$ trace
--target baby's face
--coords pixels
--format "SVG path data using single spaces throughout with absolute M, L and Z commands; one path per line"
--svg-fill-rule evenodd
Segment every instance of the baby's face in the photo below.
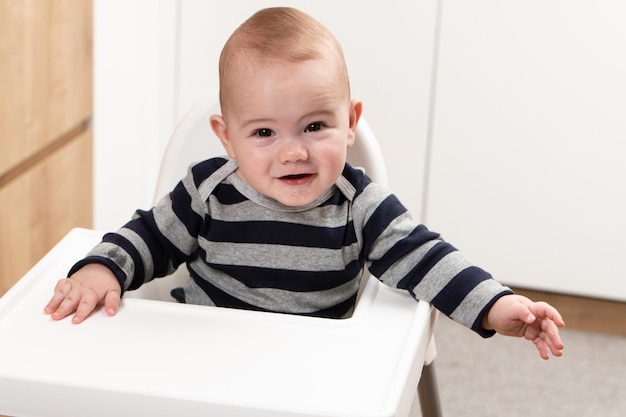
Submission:
M 288 206 L 301 206 L 310 203 L 333 185 L 341 174 L 346 160 L 347 150 L 353 143 L 356 126 L 360 112 L 360 104 L 350 103 L 346 87 L 338 69 L 324 60 L 312 60 L 301 63 L 284 63 L 261 67 L 251 65 L 237 69 L 237 76 L 232 76 L 224 118 L 226 132 L 222 140 L 229 156 L 237 160 L 239 165 L 237 174 L 259 192 Z

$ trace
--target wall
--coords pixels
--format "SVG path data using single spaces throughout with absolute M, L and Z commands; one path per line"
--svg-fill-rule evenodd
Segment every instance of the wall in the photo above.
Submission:
M 477 262 L 486 266 L 500 280 L 516 286 L 626 301 L 626 265 L 622 261 L 626 243 L 626 165 L 622 162 L 626 151 L 626 47 L 625 4 L 614 1 L 557 1 L 497 2 L 481 0 L 444 1 L 434 126 L 427 222 Z
M 104 230 L 115 229 L 128 219 L 136 208 L 148 208 L 151 202 L 160 160 L 168 139 L 175 125 L 176 88 L 178 3 L 174 0 L 94 0 L 94 228 Z

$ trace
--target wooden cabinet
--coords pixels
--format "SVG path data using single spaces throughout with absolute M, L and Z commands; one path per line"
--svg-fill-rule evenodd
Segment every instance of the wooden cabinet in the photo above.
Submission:
M 90 227 L 92 214 L 92 142 L 90 122 L 92 115 L 92 0 L 72 0 L 22 1 L 0 0 L 0 188 L 0 296 L 4 293 L 72 227 Z

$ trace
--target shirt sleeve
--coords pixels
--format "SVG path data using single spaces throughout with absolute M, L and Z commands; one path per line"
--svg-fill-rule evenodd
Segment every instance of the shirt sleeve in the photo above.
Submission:
M 203 163 L 192 166 L 186 175 L 170 193 L 166 195 L 150 210 L 137 210 L 131 220 L 114 233 L 107 233 L 101 242 L 90 251 L 85 258 L 76 263 L 69 272 L 68 277 L 87 263 L 100 263 L 110 268 L 118 280 L 123 291 L 135 289 L 154 278 L 171 274 L 178 266 L 194 256 L 198 249 L 198 234 L 209 217 L 208 208 L 198 189 L 204 182 L 223 162 L 219 160 L 212 163 Z
M 482 319 L 494 302 L 503 295 L 513 293 L 510 289 L 495 281 L 489 273 L 471 263 L 453 246 L 442 239 L 440 235 L 413 221 L 409 213 L 395 196 L 386 192 L 372 184 L 359 196 L 369 209 L 361 210 L 365 216 L 363 220 L 363 245 L 369 271 L 386 285 L 408 291 L 416 299 L 427 301 L 447 316 L 485 337 L 492 336 L 494 332 L 481 328 Z

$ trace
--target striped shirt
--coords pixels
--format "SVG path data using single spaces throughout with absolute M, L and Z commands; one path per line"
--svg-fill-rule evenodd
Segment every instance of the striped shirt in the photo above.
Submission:
M 237 161 L 221 158 L 214 158 L 191 166 L 186 177 L 149 211 L 138 210 L 130 221 L 115 233 L 108 233 L 92 251 L 72 268 L 70 275 L 86 263 L 97 262 L 108 266 L 118 279 L 123 291 L 135 289 L 154 278 L 170 274 L 180 265 L 186 262 L 191 278 L 185 287 L 174 289 L 171 293 L 179 302 L 334 318 L 350 317 L 354 308 L 364 268 L 388 286 L 406 290 L 415 298 L 427 301 L 448 316 L 484 336 L 494 334 L 481 328 L 482 317 L 496 299 L 512 292 L 498 283 L 485 271 L 471 264 L 451 245 L 441 239 L 439 235 L 414 222 L 406 209 L 395 196 L 374 183 L 362 171 L 347 165 L 334 186 L 309 205 L 296 207 L 286 206 L 257 192 L 236 174 Z

